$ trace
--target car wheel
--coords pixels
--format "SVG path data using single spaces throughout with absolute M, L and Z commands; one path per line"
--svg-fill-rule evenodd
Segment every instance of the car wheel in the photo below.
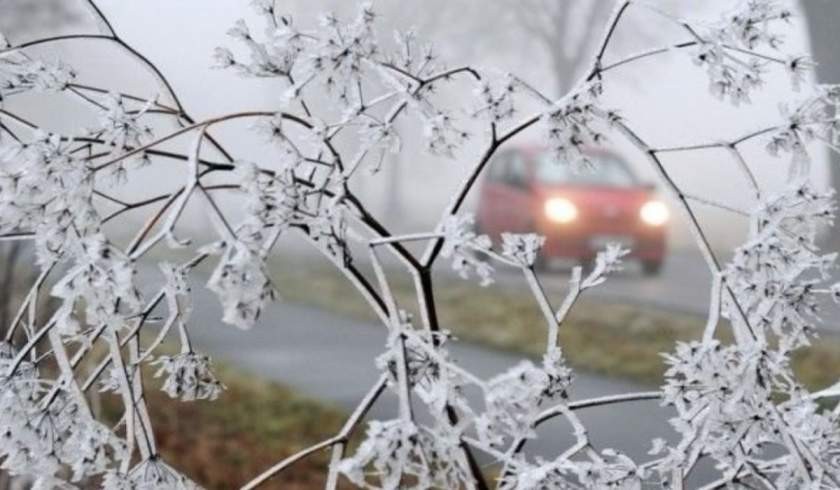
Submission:
M 661 273 L 662 265 L 663 265 L 661 261 L 646 261 L 642 263 L 642 267 L 644 275 L 650 277 L 659 275 Z

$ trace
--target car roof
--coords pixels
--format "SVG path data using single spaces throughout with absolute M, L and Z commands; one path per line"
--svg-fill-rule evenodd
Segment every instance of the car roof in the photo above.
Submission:
M 605 147 L 588 146 L 584 146 L 583 149 L 584 154 L 594 157 L 605 156 L 609 156 L 613 157 L 632 175 L 634 179 L 639 180 L 638 174 L 635 168 L 631 165 L 629 160 L 621 155 L 621 153 Z M 531 162 L 535 162 L 540 155 L 550 150 L 547 146 L 538 144 L 521 144 L 517 145 L 512 145 L 508 150 L 522 153 Z

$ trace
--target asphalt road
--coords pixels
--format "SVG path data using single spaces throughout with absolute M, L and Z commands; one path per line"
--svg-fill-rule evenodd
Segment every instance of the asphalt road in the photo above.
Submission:
M 660 273 L 655 276 L 644 276 L 637 264 L 630 262 L 625 266 L 625 270 L 613 276 L 603 284 L 587 293 L 600 298 L 650 306 L 662 309 L 699 314 L 705 314 L 708 310 L 712 274 L 698 252 L 687 251 L 674 251 L 669 254 Z M 568 272 L 560 268 L 555 268 L 544 273 L 546 283 L 553 286 L 560 286 L 568 282 Z
M 241 331 L 234 327 L 221 324 L 221 309 L 215 297 L 199 284 L 194 284 L 195 309 L 190 320 L 192 341 L 196 348 L 261 377 L 281 382 L 317 399 L 333 403 L 347 410 L 352 410 L 378 378 L 379 374 L 373 360 L 384 348 L 386 333 L 382 327 L 358 322 L 313 309 L 282 303 L 273 305 L 262 317 L 258 325 L 250 331 Z M 611 447 L 642 461 L 646 461 L 651 439 L 658 437 L 670 438 L 673 434 L 666 421 L 672 414 L 654 401 L 626 403 L 619 408 L 607 407 L 587 409 L 581 412 L 581 417 L 590 430 L 591 441 L 601 449 Z M 452 345 L 453 357 L 463 366 L 483 378 L 491 377 L 519 363 L 521 358 L 507 354 L 467 345 Z M 652 388 L 578 372 L 571 392 L 572 400 L 649 390 Z M 539 439 L 529 444 L 529 452 L 545 457 L 555 456 L 574 441 L 569 425 L 562 420 L 547 423 Z M 396 397 L 389 392 L 374 407 L 370 415 L 379 419 L 393 418 L 396 414 Z M 699 468 L 695 478 L 708 478 L 707 469 Z
M 631 262 L 626 265 L 625 270 L 613 275 L 604 283 L 586 293 L 588 297 L 657 308 L 663 310 L 707 316 L 710 301 L 711 273 L 699 253 L 694 250 L 677 250 L 670 253 L 659 275 L 649 277 L 644 275 L 636 264 Z M 545 285 L 553 289 L 562 290 L 568 283 L 570 266 L 556 265 L 549 270 L 542 272 L 540 276 Z M 822 304 L 822 316 L 824 323 L 821 327 L 834 334 L 840 334 L 840 306 L 827 299 Z M 521 287 L 521 275 L 516 271 L 509 269 L 497 275 L 500 284 L 512 287 Z

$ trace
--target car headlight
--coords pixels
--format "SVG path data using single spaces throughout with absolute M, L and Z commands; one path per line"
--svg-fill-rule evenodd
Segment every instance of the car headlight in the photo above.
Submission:
M 662 226 L 670 219 L 670 213 L 668 207 L 660 201 L 653 200 L 646 203 L 640 210 L 640 217 L 642 221 L 651 226 Z
M 563 224 L 572 222 L 576 220 L 578 216 L 578 210 L 574 203 L 565 198 L 551 198 L 545 202 L 544 209 L 546 217 L 550 220 L 554 222 Z

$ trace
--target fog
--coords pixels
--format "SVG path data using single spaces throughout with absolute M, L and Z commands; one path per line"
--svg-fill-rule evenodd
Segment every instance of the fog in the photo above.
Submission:
M 609 364 L 623 357 L 641 359 L 637 344 L 654 350 L 664 331 L 700 333 L 710 308 L 720 313 L 721 283 L 712 289 L 709 263 L 701 256 L 678 208 L 646 157 L 617 131 L 607 133 L 606 147 L 626 159 L 644 183 L 648 183 L 671 208 L 667 247 L 658 233 L 665 222 L 645 217 L 644 209 L 652 203 L 647 193 L 629 203 L 602 205 L 634 209 L 605 212 L 601 228 L 584 231 L 577 255 L 555 253 L 554 258 L 581 264 L 591 271 L 595 249 L 618 238 L 654 252 L 633 257 L 636 263 L 624 270 L 610 271 L 610 280 L 593 288 L 605 266 L 603 255 L 582 288 L 578 277 L 570 282 L 570 268 L 552 267 L 548 244 L 569 241 L 568 227 L 547 240 L 537 260 L 534 254 L 520 265 L 534 291 L 545 290 L 538 302 L 517 303 L 527 290 L 517 269 L 494 262 L 496 286 L 482 291 L 501 291 L 501 296 L 485 296 L 472 289 L 462 301 L 452 270 L 434 267 L 410 277 L 402 268 L 377 268 L 374 276 L 368 253 L 376 248 L 373 242 L 357 240 L 348 232 L 348 254 L 357 268 L 351 272 L 347 258 L 343 273 L 362 284 L 362 296 L 349 295 L 351 284 L 343 279 L 335 288 L 332 273 L 318 269 L 312 244 L 284 235 L 276 247 L 271 238 L 263 241 L 275 255 L 255 267 L 229 272 L 224 258 L 213 277 L 230 275 L 240 282 L 235 288 L 218 288 L 216 279 L 207 280 L 213 258 L 197 266 L 189 281 L 208 283 L 208 287 L 184 288 L 195 306 L 187 323 L 174 287 L 166 285 L 166 317 L 162 300 L 143 313 L 140 325 L 162 324 L 159 339 L 173 340 L 176 323 L 184 346 L 190 343 L 185 324 L 198 326 L 189 334 L 203 350 L 245 371 L 285 384 L 307 395 L 349 410 L 394 358 L 380 356 L 386 332 L 355 310 L 366 293 L 399 344 L 401 359 L 405 361 L 409 336 L 395 328 L 399 289 L 404 281 L 409 299 L 399 307 L 430 327 L 467 327 L 464 346 L 454 348 L 455 358 L 483 376 L 509 368 L 531 349 L 528 327 L 538 326 L 542 343 L 542 319 L 523 313 L 529 308 L 547 314 L 550 342 L 556 341 L 557 324 L 571 324 L 585 331 L 623 329 L 620 336 L 559 342 L 567 353 L 589 341 L 605 363 L 582 366 L 575 382 L 575 397 L 637 392 L 646 387 L 620 378 L 643 380 L 636 364 L 623 371 Z M 239 111 L 279 111 L 287 87 L 278 80 L 245 78 L 230 70 L 212 69 L 214 48 L 224 45 L 243 58 L 248 53 L 225 33 L 242 17 L 260 39 L 264 20 L 252 12 L 249 0 L 96 0 L 116 34 L 136 51 L 135 56 L 112 38 L 70 39 L 26 49 L 28 54 L 51 61 L 60 60 L 75 68 L 78 83 L 183 107 L 196 122 Z M 562 30 L 554 29 L 544 10 L 535 7 L 540 0 L 377 0 L 373 2 L 382 19 L 382 43 L 393 43 L 389 31 L 415 28 L 419 38 L 436 42 L 438 52 L 449 67 L 468 65 L 501 73 L 510 72 L 555 100 L 583 75 L 595 50 L 592 33 L 602 33 L 607 13 L 591 10 L 592 5 L 605 5 L 610 0 L 546 0 L 543 6 L 572 4 Z M 636 134 L 658 149 L 730 141 L 778 124 L 787 104 L 809 97 L 808 88 L 791 99 L 791 77 L 770 70 L 765 83 L 748 104 L 736 108 L 710 94 L 706 69 L 694 65 L 689 50 L 673 50 L 607 71 L 604 77 L 604 107 L 615 108 Z M 398 123 L 403 135 L 400 154 L 388 154 L 379 166 L 368 164 L 353 176 L 350 186 L 373 215 L 395 235 L 430 231 L 437 223 L 452 195 L 485 151 L 489 138 L 485 123 L 465 121 L 472 138 L 452 159 L 427 155 L 420 120 L 401 116 Z M 108 238 L 120 248 L 134 238 L 137 245 L 156 244 L 147 256 L 142 245 L 130 255 L 144 257 L 136 265 L 137 281 L 146 299 L 156 294 L 160 272 L 152 263 L 158 260 L 176 262 L 206 243 L 228 233 L 220 222 L 226 219 L 235 225 L 242 210 L 241 196 L 227 189 L 213 195 L 224 212 L 211 211 L 208 198 L 191 199 L 183 215 L 164 208 L 155 219 L 151 200 L 105 225 Z M 709 262 L 729 260 L 729 253 L 746 239 L 749 213 L 756 204 L 741 168 L 725 149 L 660 153 L 664 166 L 682 192 L 724 205 L 716 207 L 692 202 L 692 206 L 714 249 L 705 255 Z M 670 14 L 715 21 L 733 0 L 649 0 L 660 13 L 645 9 L 628 9 L 604 59 L 606 65 L 643 51 L 687 41 L 685 31 L 663 17 Z M 0 0 L 0 32 L 7 34 L 13 45 L 51 35 L 104 32 L 80 0 Z M 77 135 L 98 122 L 90 103 L 67 91 L 53 94 L 28 93 L 2 101 L 2 107 L 48 130 Z M 602 407 L 586 414 L 586 424 L 596 427 L 595 437 L 620 441 L 615 446 L 634 457 L 647 458 L 649 441 L 638 434 L 666 428 L 670 414 L 650 405 L 623 405 L 620 418 L 612 408 Z M 129 202 L 182 191 L 191 171 L 182 161 L 197 132 L 191 131 L 156 148 L 181 153 L 181 160 L 161 158 L 142 168 L 130 167 L 129 180 L 112 192 L 114 197 Z M 253 117 L 214 125 L 209 132 L 239 161 L 252 161 L 267 169 L 279 169 L 282 156 L 276 144 L 254 130 Z M 770 157 L 763 138 L 754 138 L 739 148 L 765 194 L 782 190 L 789 182 L 790 156 Z M 362 0 L 277 0 L 277 5 L 305 27 L 317 24 L 319 12 L 334 10 L 344 18 L 353 14 Z M 179 220 L 174 235 L 192 239 L 194 247 L 179 249 L 171 242 L 134 236 L 145 221 L 166 231 L 165 212 Z M 15 264 L 20 245 L 29 246 L 27 239 L 9 245 L 6 264 L 11 289 L 29 281 L 27 273 L 15 274 L 23 266 L 35 270 L 30 247 L 22 251 L 31 255 Z M 435 88 L 454 107 L 469 107 L 475 88 L 467 76 Z M 786 51 L 809 53 L 808 28 L 802 15 L 794 17 L 786 45 Z M 817 186 L 827 187 L 831 179 L 827 149 L 813 147 L 811 171 Z M 574 217 L 567 221 L 552 218 L 548 204 L 568 197 L 541 193 L 536 208 L 546 222 L 588 224 L 571 201 Z M 508 146 L 545 147 L 543 130 L 536 125 L 513 138 Z M 143 116 L 158 138 L 178 128 L 170 113 Z M 340 111 L 313 91 L 306 93 L 306 105 L 327 120 Z M 836 342 L 840 304 L 826 307 L 824 336 Z M 239 315 L 263 324 L 246 334 L 221 323 Z M 348 136 L 352 128 L 330 141 L 353 158 L 360 145 Z M 584 316 L 566 323 L 566 306 L 586 307 L 599 324 Z M 203 185 L 233 182 L 228 171 L 201 176 Z M 534 444 L 538 453 L 551 454 L 560 439 L 549 436 Z M 543 104 L 524 102 L 514 120 L 545 110 Z M 198 140 L 203 159 L 222 161 L 222 154 Z M 262 308 L 274 285 L 286 303 Z M 412 252 L 428 242 L 428 235 L 414 235 L 405 247 Z M 572 293 L 555 317 L 550 303 L 571 289 Z M 37 323 L 35 293 L 27 314 L 30 328 Z M 330 238 L 318 237 L 316 224 L 307 223 L 312 240 L 324 245 Z M 468 317 L 453 314 L 461 311 L 502 315 L 487 322 L 478 314 Z M 690 478 L 710 480 L 711 466 L 701 467 Z M 817 356 L 813 369 L 831 371 L 835 366 Z M 467 211 L 477 210 L 478 185 L 468 200 Z M 165 87 L 145 63 L 151 63 L 169 82 Z M 394 406 L 379 404 L 372 415 L 394 411 Z M 493 349 L 522 349 L 516 358 Z M 327 252 L 322 255 L 340 264 L 344 256 Z M 102 208 L 120 209 L 102 195 Z M 754 287 L 769 297 L 770 280 L 767 287 Z M 630 232 L 619 226 L 628 223 L 638 227 Z M 656 354 L 652 363 L 657 370 L 662 359 Z M 315 191 L 319 199 L 335 194 Z M 770 315 L 762 303 L 754 308 Z M 522 339 L 522 344 L 507 343 L 512 338 Z M 111 158 L 107 151 L 94 158 Z M 303 251 L 313 254 L 297 261 Z M 575 303 L 584 290 L 586 300 Z M 101 180 L 110 168 L 96 174 Z M 538 269 L 539 281 L 529 274 Z M 567 434 L 566 427 L 551 429 Z M 828 303 L 828 291 L 820 291 Z M 735 311 L 730 304 L 721 310 Z M 734 331 L 744 327 L 736 321 Z M 132 399 L 137 407 L 142 397 Z
M 241 78 L 231 71 L 211 70 L 213 48 L 236 45 L 225 34 L 236 19 L 245 18 L 258 34 L 261 23 L 244 1 L 202 0 L 128 2 L 104 0 L 99 3 L 119 34 L 157 65 L 168 78 L 186 108 L 196 120 L 233 111 L 276 108 L 282 88 L 276 81 Z M 612 71 L 605 80 L 607 106 L 615 107 L 647 139 L 659 147 L 729 139 L 772 124 L 779 115 L 779 101 L 789 93 L 790 83 L 786 76 L 769 77 L 767 87 L 754 97 L 753 104 L 737 109 L 708 95 L 706 72 L 693 65 L 687 52 L 674 52 Z M 543 48 L 513 18 L 480 18 L 481 8 L 459 15 L 445 3 L 414 0 L 378 0 L 375 4 L 390 29 L 417 28 L 420 37 L 439 41 L 439 50 L 452 66 L 468 63 L 515 73 L 546 93 L 557 95 L 549 50 Z M 406 232 L 433 225 L 453 188 L 482 151 L 483 132 L 477 128 L 471 145 L 454 160 L 427 157 L 414 137 L 405 138 L 403 155 L 385 163 L 379 173 L 362 173 L 354 184 L 376 214 Z M 67 61 L 78 70 L 80 82 L 122 90 L 147 97 L 167 97 L 137 62 L 118 48 L 103 41 L 67 41 L 60 48 Z M 677 182 L 691 194 L 702 195 L 744 210 L 751 206 L 742 176 L 724 151 L 669 154 L 664 161 Z M 686 39 L 673 25 L 646 11 L 630 10 L 606 59 L 617 59 L 642 49 L 670 44 Z M 22 98 L 14 103 L 48 128 L 70 130 L 93 122 L 78 103 L 57 97 Z M 244 124 L 235 123 L 213 129 L 238 158 L 263 162 L 271 160 L 273 150 Z M 717 248 L 729 248 L 742 239 L 745 223 L 729 213 L 697 206 L 703 224 L 712 230 Z M 746 148 L 745 155 L 766 189 L 776 189 L 786 181 L 787 159 L 769 157 L 759 141 Z M 317 14 L 325 10 L 352 11 L 355 2 L 287 0 L 279 4 L 304 26 L 316 22 Z M 714 20 L 731 1 L 684 2 L 660 0 L 654 3 L 675 14 Z M 149 183 L 172 188 L 185 170 L 169 163 L 141 173 L 126 192 L 147 191 Z M 602 23 L 584 25 L 585 8 L 578 8 L 564 44 L 556 47 L 566 55 L 580 45 L 584 33 L 603 29 Z M 49 22 L 51 32 L 97 32 L 87 12 L 79 10 L 69 23 Z M 633 152 L 618 134 L 607 143 L 629 158 L 644 180 L 656 182 L 643 157 Z M 793 51 L 808 52 L 806 26 L 802 18 L 794 19 L 793 35 L 785 40 Z M 683 222 L 675 218 L 670 235 L 675 246 L 691 244 Z M 472 86 L 457 82 L 447 89 L 453 101 L 462 101 L 471 95 Z M 818 150 L 813 169 L 817 182 L 827 182 L 826 155 Z M 193 218 L 185 221 L 200 230 L 208 227 L 200 210 L 192 210 Z M 512 144 L 540 143 L 538 129 L 524 134 Z M 28 27 L 22 38 L 41 34 L 31 29 L 33 13 L 19 12 L 28 22 L 11 24 Z M 419 130 L 407 119 L 405 130 Z

